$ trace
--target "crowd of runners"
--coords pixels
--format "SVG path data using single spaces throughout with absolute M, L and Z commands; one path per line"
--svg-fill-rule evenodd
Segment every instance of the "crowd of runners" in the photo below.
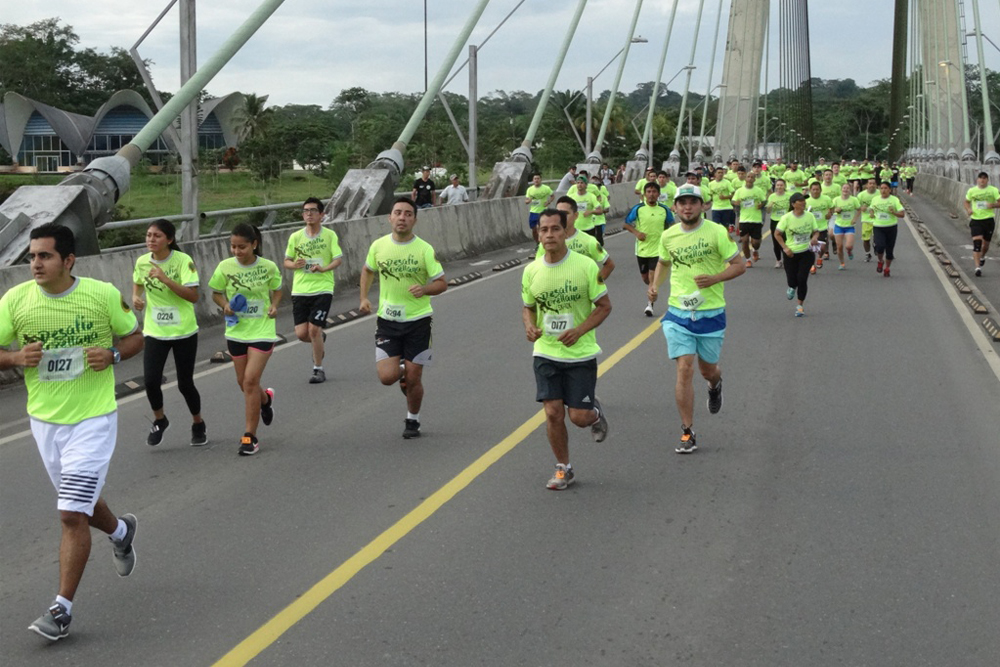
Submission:
M 142 353 L 145 387 L 152 417 L 145 444 L 159 447 L 169 427 L 161 387 L 165 362 L 173 351 L 179 389 L 191 417 L 190 445 L 202 446 L 210 442 L 200 395 L 193 381 L 199 326 L 193 305 L 200 299 L 200 276 L 192 258 L 177 247 L 175 226 L 161 219 L 148 225 L 145 254 L 136 260 L 130 303 L 112 284 L 74 275 L 75 240 L 69 228 L 49 224 L 32 230 L 29 255 L 32 278 L 0 297 L 0 345 L 18 344 L 18 350 L 0 350 L 0 369 L 24 368 L 31 430 L 56 493 L 62 528 L 58 592 L 51 606 L 28 628 L 53 641 L 68 635 L 74 597 L 90 552 L 90 526 L 109 535 L 116 572 L 127 577 L 135 568 L 137 519 L 133 514 L 114 515 L 101 494 L 118 435 L 113 365 Z M 723 408 L 721 353 L 726 327 L 724 284 L 759 264 L 762 241 L 770 234 L 775 265 L 786 272 L 788 300 L 797 299 L 795 317 L 803 317 L 809 278 L 834 257 L 841 271 L 853 261 L 858 224 L 865 257 L 883 277 L 890 277 L 899 220 L 905 215 L 896 191 L 913 192 L 914 166 L 858 162 L 824 164 L 813 166 L 752 163 L 693 169 L 678 187 L 666 171 L 650 169 L 634 188 L 636 200 L 622 226 L 635 237 L 635 255 L 644 290 L 644 315 L 653 317 L 661 286 L 669 278 L 669 296 L 660 322 L 670 359 L 676 362 L 675 400 L 682 425 L 677 454 L 696 452 L 693 379 L 696 367 L 707 383 L 707 410 L 713 415 Z M 616 266 L 602 242 L 614 176 L 606 166 L 593 175 L 571 169 L 564 193 L 547 187 L 536 174 L 524 200 L 538 253 L 521 274 L 522 322 L 532 348 L 537 400 L 543 407 L 556 469 L 545 487 L 560 491 L 575 482 L 565 418 L 601 443 L 609 434 L 608 417 L 596 394 L 598 345 L 596 329 L 612 312 L 606 283 Z M 433 247 L 414 233 L 420 204 L 407 196 L 396 199 L 389 215 L 390 233 L 372 242 L 361 270 L 359 310 L 374 314 L 376 375 L 384 385 L 398 385 L 406 399 L 403 439 L 420 438 L 424 366 L 432 360 L 432 298 L 448 288 Z M 225 318 L 225 339 L 242 396 L 246 422 L 235 452 L 249 457 L 259 453 L 258 426 L 275 420 L 275 390 L 265 387 L 262 377 L 278 339 L 275 320 L 282 297 L 283 274 L 277 262 L 262 256 L 262 235 L 253 225 L 239 224 L 230 233 L 230 257 L 216 265 L 206 285 Z M 344 259 L 335 230 L 322 226 L 322 201 L 311 197 L 302 207 L 303 227 L 290 236 L 280 265 L 292 274 L 291 296 L 295 335 L 307 345 L 312 364 L 306 383 L 324 383 L 325 327 L 335 288 L 334 271 Z M 966 196 L 977 276 L 981 271 L 993 235 L 1000 194 L 983 172 Z M 376 276 L 380 279 L 377 307 L 367 298 Z M 433 199 L 434 192 L 415 187 L 418 197 Z

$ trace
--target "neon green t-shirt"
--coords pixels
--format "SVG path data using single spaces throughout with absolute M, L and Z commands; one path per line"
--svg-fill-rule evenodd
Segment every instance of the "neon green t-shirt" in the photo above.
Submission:
M 789 201 L 791 196 L 787 191 L 782 195 L 773 192 L 768 198 L 766 207 L 769 211 L 770 218 L 773 220 L 778 220 L 790 210 L 790 205 Z
M 1000 197 L 1000 192 L 995 186 L 989 185 L 984 188 L 976 186 L 969 189 L 966 195 L 966 199 L 970 204 L 972 211 L 971 218 L 974 220 L 989 220 L 994 218 L 996 209 L 989 208 L 989 205 L 997 202 Z
M 835 183 L 828 185 L 821 182 L 821 194 L 829 198 L 831 201 L 841 196 L 842 186 Z
M 813 214 L 816 221 L 817 229 L 826 230 L 828 225 L 826 218 L 826 213 L 832 206 L 832 202 L 830 198 L 822 194 L 817 198 L 810 196 L 805 199 L 807 211 Z
M 530 205 L 530 213 L 540 213 L 545 210 L 546 203 L 552 195 L 553 191 L 548 185 L 543 184 L 536 187 L 533 185 L 529 186 L 526 192 L 526 197 L 531 200 Z
M 673 206 L 674 199 L 676 194 L 677 188 L 676 184 L 669 179 L 666 184 L 661 187 L 661 191 L 657 202 L 664 204 L 669 208 Z
M 789 169 L 784 172 L 782 177 L 786 184 L 786 192 L 792 194 L 801 190 L 808 181 L 809 177 L 805 172 L 800 169 L 793 170 Z
M 726 210 L 732 208 L 731 197 L 735 190 L 731 181 L 724 178 L 718 181 L 714 180 L 709 182 L 708 191 L 712 198 L 712 210 Z M 726 196 L 726 199 L 721 198 Z
M 574 234 L 566 239 L 566 245 L 573 252 L 584 255 L 603 267 L 610 255 L 605 248 L 599 243 L 595 237 L 587 233 L 582 233 L 578 230 L 574 229 Z M 544 256 L 545 252 L 543 246 L 539 244 L 536 254 L 536 259 Z
M 815 217 L 806 211 L 800 216 L 796 216 L 794 211 L 789 211 L 779 220 L 776 229 L 781 230 L 785 238 L 785 244 L 795 254 L 803 252 L 809 249 L 813 233 L 826 228 L 825 224 L 821 227 L 817 225 Z
M 904 209 L 896 196 L 891 195 L 887 198 L 882 198 L 880 193 L 877 197 L 873 197 L 870 208 L 874 213 L 874 219 L 873 223 L 875 227 L 885 227 L 896 226 L 898 223 L 898 218 L 891 213 Z
M 153 264 L 161 268 L 168 278 L 185 287 L 199 287 L 199 277 L 191 256 L 173 249 L 164 261 L 156 261 L 151 253 L 144 254 L 137 259 L 133 273 L 133 282 L 138 285 L 142 285 L 145 291 L 146 306 L 143 321 L 143 335 L 164 340 L 183 339 L 199 331 L 193 303 L 179 296 L 158 280 L 148 277 Z
M 732 200 L 734 208 L 738 209 L 739 222 L 746 223 L 762 223 L 763 219 L 763 214 L 760 205 L 766 203 L 767 197 L 765 191 L 759 188 L 755 187 L 748 189 L 744 186 L 737 190 L 733 196 Z
M 610 206 L 609 195 L 610 194 L 606 186 L 602 185 L 598 188 L 599 191 L 597 197 L 599 207 L 605 211 L 607 211 Z M 606 223 L 606 213 L 592 216 L 593 220 L 593 226 L 595 227 L 607 224 Z
M 871 193 L 866 190 L 861 190 L 857 196 L 860 204 L 863 210 L 861 218 L 862 222 L 870 224 L 874 222 L 875 218 L 874 211 L 871 207 L 873 199 L 880 197 L 880 192 L 877 190 Z
M 322 226 L 318 235 L 314 237 L 309 236 L 305 228 L 297 231 L 289 237 L 285 257 L 291 260 L 306 259 L 305 267 L 293 270 L 292 296 L 309 296 L 333 293 L 335 288 L 334 271 L 318 272 L 309 271 L 312 266 L 327 266 L 334 260 L 342 256 L 338 235 L 331 229 Z
M 275 263 L 263 257 L 256 257 L 254 262 L 247 266 L 242 265 L 234 256 L 220 262 L 209 281 L 209 286 L 213 291 L 224 295 L 227 300 L 231 300 L 237 293 L 243 295 L 248 303 L 244 312 L 236 312 L 239 321 L 235 326 L 226 326 L 225 339 L 243 342 L 276 342 L 278 338 L 276 332 L 276 320 L 267 316 L 273 291 L 280 289 L 282 283 L 281 274 Z
M 874 168 L 870 164 L 866 162 L 858 167 L 858 174 L 857 178 L 864 180 L 868 180 L 874 177 Z
M 384 319 L 399 322 L 410 322 L 429 317 L 433 314 L 430 296 L 415 297 L 408 289 L 414 285 L 426 285 L 444 275 L 443 268 L 436 258 L 435 251 L 430 244 L 416 236 L 405 242 L 396 241 L 391 234 L 377 239 L 371 244 L 365 263 L 370 270 L 379 274 L 379 303 L 377 315 Z
M 832 183 L 836 185 L 838 189 L 837 192 L 839 193 L 841 187 L 847 182 L 847 178 L 842 171 L 832 175 Z
M 33 281 L 18 284 L 0 298 L 0 345 L 11 345 L 16 339 L 20 346 L 39 341 L 43 343 L 43 356 L 38 366 L 24 368 L 28 414 L 37 420 L 58 424 L 75 424 L 87 419 L 112 413 L 116 410 L 114 370 L 110 367 L 96 373 L 87 365 L 85 349 L 91 347 L 110 348 L 113 344 L 113 335 L 123 337 L 138 330 L 137 320 L 117 289 L 109 283 L 88 278 L 77 278 L 68 291 L 51 296 Z
M 770 193 L 773 186 L 770 178 L 765 171 L 763 172 L 755 179 L 754 186 L 762 190 L 766 194 Z
M 578 230 L 585 231 L 592 229 L 595 226 L 594 215 L 584 216 L 585 212 L 594 210 L 599 206 L 599 202 L 596 196 L 589 191 L 581 196 L 577 188 L 573 188 L 565 194 L 578 203 L 577 204 L 578 216 L 575 225 Z
M 846 199 L 841 196 L 833 199 L 832 206 L 834 209 L 833 219 L 835 224 L 841 227 L 849 227 L 854 226 L 857 213 L 861 206 L 859 199 L 854 196 L 848 196 Z M 838 213 L 836 209 L 840 209 Z
M 567 346 L 557 340 L 562 333 L 583 323 L 594 310 L 594 302 L 607 294 L 607 287 L 599 281 L 599 271 L 596 263 L 575 252 L 569 252 L 556 264 L 548 264 L 544 258 L 537 259 L 525 267 L 522 277 L 522 304 L 536 310 L 536 325 L 544 333 L 534 344 L 534 356 L 565 362 L 583 361 L 595 358 L 602 351 L 596 340 L 596 331 L 592 330 L 582 335 L 574 345 Z
M 673 215 L 663 203 L 659 202 L 653 206 L 643 203 L 632 208 L 626 216 L 624 223 L 631 225 L 638 231 L 646 235 L 646 240 L 635 239 L 635 253 L 637 257 L 658 257 L 660 236 L 673 219 Z
M 706 288 L 699 288 L 694 280 L 695 276 L 704 274 L 711 275 L 719 273 L 739 254 L 739 250 L 724 226 L 703 220 L 692 230 L 685 229 L 683 224 L 673 224 L 660 236 L 659 261 L 671 264 L 669 305 L 687 310 L 707 310 L 725 307 L 724 289 L 722 281 Z

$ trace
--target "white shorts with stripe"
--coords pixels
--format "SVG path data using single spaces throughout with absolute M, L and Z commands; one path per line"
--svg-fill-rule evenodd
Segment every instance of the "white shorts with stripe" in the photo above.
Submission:
M 30 418 L 30 424 L 41 458 L 52 483 L 58 494 L 57 510 L 84 513 L 91 516 L 104 484 L 110 461 L 116 445 L 117 425 L 117 411 L 105 415 L 88 419 L 75 424 L 54 424 Z

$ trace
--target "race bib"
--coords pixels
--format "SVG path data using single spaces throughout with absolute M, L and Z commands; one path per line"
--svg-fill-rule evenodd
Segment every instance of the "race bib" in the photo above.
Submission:
M 793 240 L 796 245 L 808 244 L 812 235 L 807 233 L 802 234 L 798 233 L 793 233 Z
M 573 315 L 570 313 L 561 314 L 545 313 L 543 317 L 543 330 L 546 335 L 558 337 L 573 327 Z
M 822 222 L 823 220 L 823 212 L 818 210 L 812 212 L 816 222 Z
M 578 212 L 581 213 L 585 212 L 587 208 L 587 202 L 585 201 L 579 201 L 581 202 L 577 202 L 577 204 Z
M 243 317 L 256 319 L 264 317 L 267 311 L 267 302 L 263 300 L 258 300 L 248 300 L 246 310 L 239 314 Z
M 705 297 L 701 294 L 700 290 L 697 290 L 691 294 L 678 296 L 679 307 L 685 310 L 694 311 L 698 309 L 698 307 L 705 303 Z
M 43 350 L 42 358 L 37 368 L 39 380 L 44 382 L 55 381 L 66 381 L 78 378 L 83 372 L 85 368 L 84 351 L 82 347 L 51 349 Z
M 755 202 L 753 199 L 745 199 L 741 201 L 741 206 L 744 208 L 749 208 L 753 206 L 754 206 Z
M 989 207 L 989 203 L 984 200 L 976 200 L 975 203 L 975 208 L 979 210 L 984 210 Z
M 840 216 L 843 221 L 850 221 L 853 217 L 853 212 L 848 211 L 845 211 L 841 212 Z
M 776 208 L 772 210 L 772 216 L 775 217 L 779 218 L 783 216 L 787 213 L 787 210 L 779 209 Z
M 385 304 L 383 307 L 383 313 L 382 317 L 385 319 L 397 321 L 405 321 L 406 315 L 406 308 L 402 305 L 397 305 Z
M 880 221 L 886 221 L 890 220 L 890 216 L 888 212 L 880 211 L 876 215 L 876 219 Z
M 323 265 L 321 258 L 308 258 L 305 260 L 306 264 L 304 268 L 307 270 L 311 270 L 311 267 L 319 267 Z
M 175 306 L 154 306 L 150 309 L 154 321 L 157 325 L 167 327 L 180 325 L 180 315 L 179 308 Z
M 539 207 L 543 206 L 543 200 L 539 199 L 532 199 L 530 204 L 534 207 Z

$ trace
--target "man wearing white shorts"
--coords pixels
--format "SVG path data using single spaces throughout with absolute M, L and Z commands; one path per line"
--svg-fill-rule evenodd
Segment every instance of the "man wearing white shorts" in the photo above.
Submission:
M 28 628 L 53 642 L 68 635 L 74 597 L 91 551 L 91 525 L 109 535 L 112 542 L 113 560 L 118 576 L 125 577 L 132 573 L 136 559 L 133 545 L 137 524 L 135 515 L 114 516 L 101 495 L 116 440 L 117 418 L 113 372 L 109 367 L 142 351 L 143 339 L 135 317 L 116 288 L 108 283 L 70 275 L 76 258 L 73 233 L 65 227 L 48 223 L 30 232 L 29 260 L 34 280 L 17 285 L 0 298 L 0 345 L 9 346 L 16 340 L 20 349 L 13 351 L 0 350 L 0 369 L 23 368 L 28 396 L 27 406 L 31 427 L 44 465 L 57 493 L 62 532 L 59 555 L 60 569 L 58 593 L 51 607 Z

